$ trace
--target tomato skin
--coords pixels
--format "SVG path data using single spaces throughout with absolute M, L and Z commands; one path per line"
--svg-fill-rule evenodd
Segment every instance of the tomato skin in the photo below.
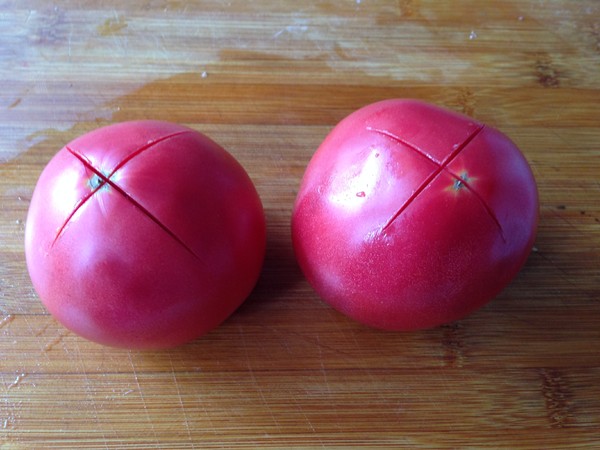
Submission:
M 216 143 L 194 130 L 171 123 L 154 121 L 136 121 L 117 124 L 95 130 L 68 143 L 46 166 L 35 188 L 27 218 L 25 242 L 27 265 L 34 286 L 45 306 L 63 325 L 87 339 L 111 346 L 140 349 L 168 348 L 187 342 L 213 329 L 228 317 L 249 295 L 261 271 L 266 245 L 266 227 L 262 204 L 253 183 L 239 163 Z M 108 183 L 95 170 L 105 177 L 114 171 Z
M 309 283 L 327 303 L 355 320 L 374 327 L 391 330 L 412 330 L 430 328 L 462 318 L 491 300 L 512 280 L 524 263 L 533 245 L 537 226 L 539 205 L 536 184 L 529 166 L 521 152 L 505 135 L 468 117 L 417 100 L 391 99 L 365 106 L 342 120 L 325 139 L 307 166 L 292 213 L 292 239 L 297 260 Z

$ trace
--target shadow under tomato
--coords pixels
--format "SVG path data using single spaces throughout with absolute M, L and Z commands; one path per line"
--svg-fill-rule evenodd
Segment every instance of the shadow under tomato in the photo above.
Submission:
M 292 246 L 290 228 L 290 211 L 283 213 L 266 209 L 267 225 L 267 241 L 265 258 L 261 274 L 254 289 L 247 299 L 234 314 L 244 314 L 252 312 L 256 309 L 262 308 L 262 304 L 275 302 L 289 298 L 288 292 L 305 279 L 296 261 Z

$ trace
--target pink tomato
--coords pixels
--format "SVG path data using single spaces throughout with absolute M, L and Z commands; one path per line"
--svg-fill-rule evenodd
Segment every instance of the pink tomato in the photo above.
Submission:
M 406 330 L 429 328 L 459 319 L 488 302 L 508 284 L 524 263 L 533 245 L 538 219 L 537 188 L 529 166 L 521 152 L 505 135 L 468 117 L 420 101 L 396 99 L 371 104 L 355 112 L 340 122 L 326 138 L 308 165 L 295 204 L 292 219 L 292 234 L 295 253 L 305 275 L 318 294 L 335 308 L 360 322 L 383 329 Z
M 171 347 L 192 340 L 219 325 L 245 300 L 257 281 L 265 253 L 265 220 L 261 202 L 253 184 L 241 165 L 219 145 L 192 129 L 166 122 L 139 121 L 121 123 L 98 129 L 76 139 L 60 150 L 43 171 L 35 189 L 27 218 L 25 242 L 27 265 L 34 286 L 45 306 L 62 324 L 83 337 L 106 345 L 143 349 Z

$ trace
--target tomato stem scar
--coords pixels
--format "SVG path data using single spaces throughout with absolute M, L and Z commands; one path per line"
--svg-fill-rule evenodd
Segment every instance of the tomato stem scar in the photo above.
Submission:
M 465 182 L 469 180 L 469 178 L 467 172 L 463 172 L 460 176 L 461 177 L 456 177 L 454 180 L 453 186 L 454 190 L 459 190 L 465 187 Z
M 100 187 L 103 183 L 102 179 L 95 174 L 88 180 L 88 184 L 92 190 L 93 189 Z
M 104 178 L 99 176 L 95 173 L 88 179 L 87 185 L 94 191 L 95 191 L 100 188 L 104 187 L 108 187 L 108 185 L 104 180 Z M 104 173 L 103 173 L 106 178 L 109 178 L 108 174 Z

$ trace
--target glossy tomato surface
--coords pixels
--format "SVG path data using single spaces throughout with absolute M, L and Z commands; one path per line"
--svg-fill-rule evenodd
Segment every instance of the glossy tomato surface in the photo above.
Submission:
M 251 179 L 233 156 L 207 137 L 191 129 L 171 123 L 151 121 L 121 123 L 98 129 L 76 139 L 60 150 L 43 171 L 34 192 L 27 219 L 25 241 L 27 265 L 34 286 L 45 306 L 62 324 L 83 337 L 106 345 L 143 349 L 171 347 L 192 340 L 219 325 L 242 303 L 252 290 L 260 273 L 265 251 L 265 220 L 262 205 Z
M 320 296 L 338 310 L 363 323 L 383 329 L 406 330 L 429 328 L 459 319 L 488 302 L 506 286 L 523 265 L 533 245 L 538 219 L 538 200 L 536 184 L 529 166 L 519 149 L 503 134 L 470 118 L 421 101 L 394 99 L 368 105 L 342 120 L 329 134 L 310 161 L 301 184 L 292 215 L 292 238 L 297 259 L 308 280 Z

